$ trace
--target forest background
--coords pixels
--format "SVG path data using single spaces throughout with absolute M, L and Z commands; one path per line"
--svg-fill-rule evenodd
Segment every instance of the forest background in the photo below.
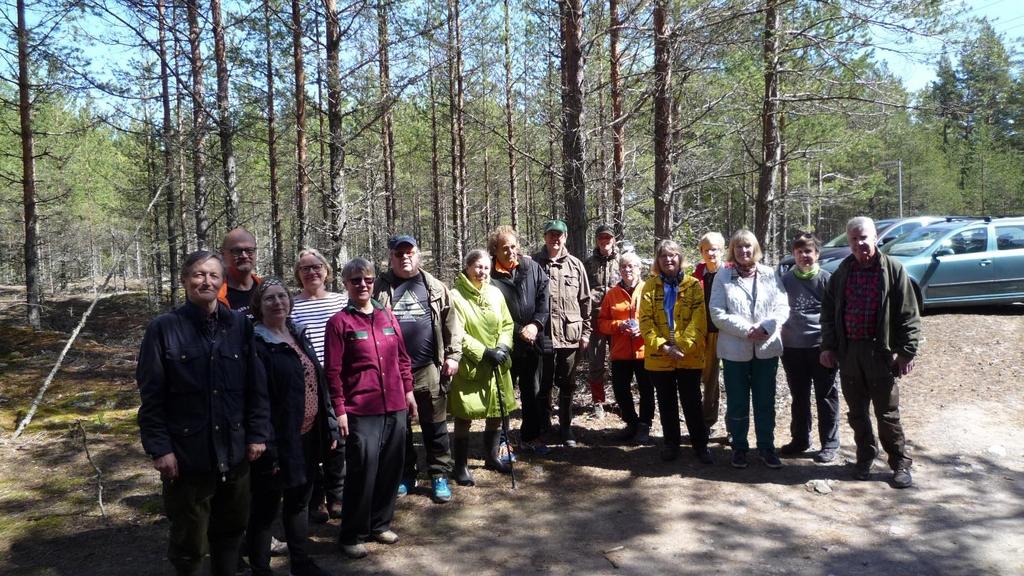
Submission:
M 0 86 L 0 284 L 25 286 L 26 321 L 37 328 L 45 298 L 98 286 L 112 270 L 115 285 L 142 284 L 156 307 L 182 300 L 175 269 L 186 252 L 218 246 L 224 231 L 242 225 L 257 234 L 261 272 L 286 275 L 302 246 L 317 246 L 337 264 L 356 254 L 380 260 L 390 233 L 413 233 L 421 242 L 430 269 L 450 279 L 465 251 L 481 244 L 496 224 L 515 225 L 528 248 L 539 243 L 544 220 L 563 217 L 570 225 L 569 249 L 584 257 L 595 225 L 607 223 L 649 255 L 656 239 L 672 237 L 689 249 L 706 230 L 754 229 L 773 261 L 796 229 L 831 237 L 856 213 L 879 218 L 918 214 L 1007 215 L 1024 213 L 1024 80 L 1017 42 L 1005 36 L 1024 24 L 1005 19 L 1002 34 L 978 9 L 1010 9 L 1014 0 L 982 0 L 972 7 L 942 0 L 495 0 L 220 1 L 175 0 L 6 0 Z M 895 59 L 933 72 L 935 79 L 911 92 L 888 64 Z

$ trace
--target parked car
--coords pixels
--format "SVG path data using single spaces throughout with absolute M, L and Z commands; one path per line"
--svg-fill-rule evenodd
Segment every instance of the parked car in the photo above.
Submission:
M 1024 301 L 1024 217 L 962 220 L 953 219 L 920 228 L 884 246 L 881 251 L 902 261 L 912 281 L 919 303 L 923 309 L 952 305 L 991 304 L 1011 303 Z
M 920 216 L 900 219 L 884 219 L 875 221 L 879 246 L 883 246 L 901 236 L 919 228 L 935 222 L 943 221 L 943 217 L 927 216 Z M 845 231 L 823 245 L 820 253 L 819 264 L 822 269 L 833 272 L 845 257 L 851 253 Z M 784 273 L 795 264 L 792 254 L 788 254 L 780 260 L 778 268 L 780 274 Z

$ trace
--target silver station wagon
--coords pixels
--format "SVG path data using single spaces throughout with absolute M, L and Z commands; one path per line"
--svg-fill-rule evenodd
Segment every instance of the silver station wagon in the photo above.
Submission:
M 898 259 L 903 263 L 913 283 L 919 304 L 925 309 L 944 306 L 1024 302 L 1024 217 L 1002 218 L 986 218 L 977 219 L 953 219 L 919 228 L 885 245 L 881 251 Z

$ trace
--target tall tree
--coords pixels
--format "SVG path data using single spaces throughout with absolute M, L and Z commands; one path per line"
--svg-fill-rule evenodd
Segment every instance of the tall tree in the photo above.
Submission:
M 508 183 L 510 206 L 511 225 L 514 229 L 518 229 L 518 206 L 519 202 L 516 179 L 516 165 L 515 138 L 513 120 L 513 91 L 511 34 L 509 0 L 503 0 L 503 18 L 504 32 L 503 36 L 504 52 L 504 77 L 505 115 L 508 167 Z
M 237 173 L 233 142 L 233 130 L 229 102 L 229 73 L 226 52 L 226 45 L 224 27 L 222 23 L 221 0 L 210 0 L 210 8 L 212 19 L 217 85 L 218 128 L 220 143 L 222 167 L 225 189 L 225 208 L 226 226 L 228 230 L 235 228 L 238 224 L 239 197 L 237 187 Z
M 331 265 L 335 270 L 339 270 L 343 253 L 343 235 L 347 221 L 347 205 L 344 174 L 345 154 L 341 107 L 340 52 L 341 35 L 336 0 L 324 0 L 326 11 L 326 44 L 328 107 L 328 138 L 330 202 L 331 214 L 329 225 Z M 333 288 L 337 289 L 337 278 L 331 280 L 336 283 Z
M 461 17 L 461 0 L 448 0 L 448 40 L 447 63 L 449 86 L 449 133 L 450 139 L 452 220 L 455 236 L 456 263 L 462 263 L 467 247 L 465 180 L 465 136 L 463 111 L 464 101 L 462 63 Z
M 762 100 L 761 122 L 762 132 L 762 157 L 759 166 L 759 176 L 757 193 L 755 201 L 754 233 L 761 245 L 767 247 L 771 246 L 768 236 L 777 190 L 778 171 L 782 158 L 782 144 L 779 127 L 780 101 L 779 97 L 781 12 L 779 8 L 779 0 L 766 0 L 764 15 L 765 20 L 762 42 L 762 53 L 764 72 L 764 92 Z
M 21 176 L 24 225 L 24 251 L 27 318 L 28 324 L 34 329 L 41 329 L 41 291 L 38 277 L 39 267 L 39 235 L 36 192 L 34 137 L 32 121 L 33 105 L 29 67 L 29 29 L 27 24 L 25 0 L 17 0 L 17 26 L 19 111 L 22 172 Z
M 655 219 L 655 239 L 659 241 L 670 237 L 673 201 L 671 154 L 672 144 L 672 101 L 670 89 L 672 80 L 670 29 L 667 23 L 667 0 L 656 0 L 653 7 L 654 45 L 654 149 L 655 162 L 654 191 Z
M 170 89 L 170 69 L 166 41 L 167 24 L 164 0 L 157 0 L 156 7 L 157 13 L 158 45 L 160 64 L 161 101 L 162 109 L 162 124 L 161 135 L 163 154 L 163 168 L 166 214 L 166 227 L 168 258 L 168 266 L 172 271 L 178 264 L 178 235 L 176 223 L 179 217 L 177 201 L 177 187 L 175 181 L 174 144 L 177 139 L 172 122 L 172 115 Z M 170 296 L 170 303 L 176 306 L 178 294 L 178 275 L 172 272 L 169 274 Z
M 193 175 L 195 232 L 198 250 L 208 248 L 209 221 L 207 211 L 208 193 L 206 181 L 205 147 L 206 143 L 206 110 L 204 102 L 204 85 L 198 0 L 185 0 L 189 32 L 191 74 L 192 130 L 192 165 Z
M 621 53 L 619 48 L 620 30 L 622 23 L 620 19 L 618 0 L 609 0 L 609 73 L 612 116 L 612 197 L 611 218 L 617 238 L 624 238 L 625 228 L 624 199 L 624 162 L 625 118 L 623 114 L 623 105 L 622 84 L 620 74 Z
M 394 131 L 393 124 L 389 48 L 388 0 L 379 0 L 376 5 L 378 30 L 378 64 L 380 131 L 380 139 L 382 158 L 382 169 L 385 204 L 385 222 L 389 236 L 396 232 L 397 209 L 395 193 Z
M 270 5 L 270 0 L 263 0 L 265 47 L 266 120 L 267 128 L 267 147 L 269 174 L 269 183 L 271 218 L 272 254 L 272 265 L 275 275 L 283 278 L 283 227 L 280 209 L 278 166 L 277 155 L 277 138 L 275 92 L 274 54 L 272 37 L 272 23 L 274 15 Z
M 296 133 L 296 173 L 295 192 L 296 214 L 296 245 L 301 248 L 306 246 L 309 227 L 308 214 L 308 196 L 309 184 L 306 131 L 306 109 L 303 37 L 301 0 L 291 0 L 291 23 L 293 46 L 295 115 Z
M 586 251 L 587 228 L 585 174 L 585 132 L 583 124 L 584 110 L 584 56 L 582 46 L 583 0 L 559 0 L 562 95 L 561 100 L 563 167 L 563 190 L 566 219 L 569 230 L 569 247 L 579 255 Z

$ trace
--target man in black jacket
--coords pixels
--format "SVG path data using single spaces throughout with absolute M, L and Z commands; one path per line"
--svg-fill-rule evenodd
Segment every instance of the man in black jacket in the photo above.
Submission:
M 197 574 L 205 552 L 209 551 L 212 574 L 233 576 L 250 509 L 249 464 L 263 453 L 270 435 L 269 408 L 264 374 L 256 359 L 252 324 L 243 316 L 218 303 L 217 296 L 224 279 L 224 265 L 218 256 L 205 250 L 189 255 L 182 267 L 181 280 L 187 294 L 186 304 L 153 320 L 148 326 L 140 350 L 136 376 L 141 396 L 138 419 L 143 446 L 162 478 L 165 510 L 171 522 L 168 557 L 179 575 Z
M 519 254 L 518 235 L 512 227 L 502 224 L 488 235 L 488 248 L 493 260 L 491 283 L 502 292 L 514 322 L 514 339 L 511 374 L 513 385 L 519 385 L 522 407 L 521 441 L 524 448 L 543 455 L 550 450 L 540 439 L 543 413 L 540 392 L 542 368 L 542 353 L 546 344 L 544 340 L 544 329 L 549 316 L 548 294 L 548 279 L 541 267 L 528 256 Z

